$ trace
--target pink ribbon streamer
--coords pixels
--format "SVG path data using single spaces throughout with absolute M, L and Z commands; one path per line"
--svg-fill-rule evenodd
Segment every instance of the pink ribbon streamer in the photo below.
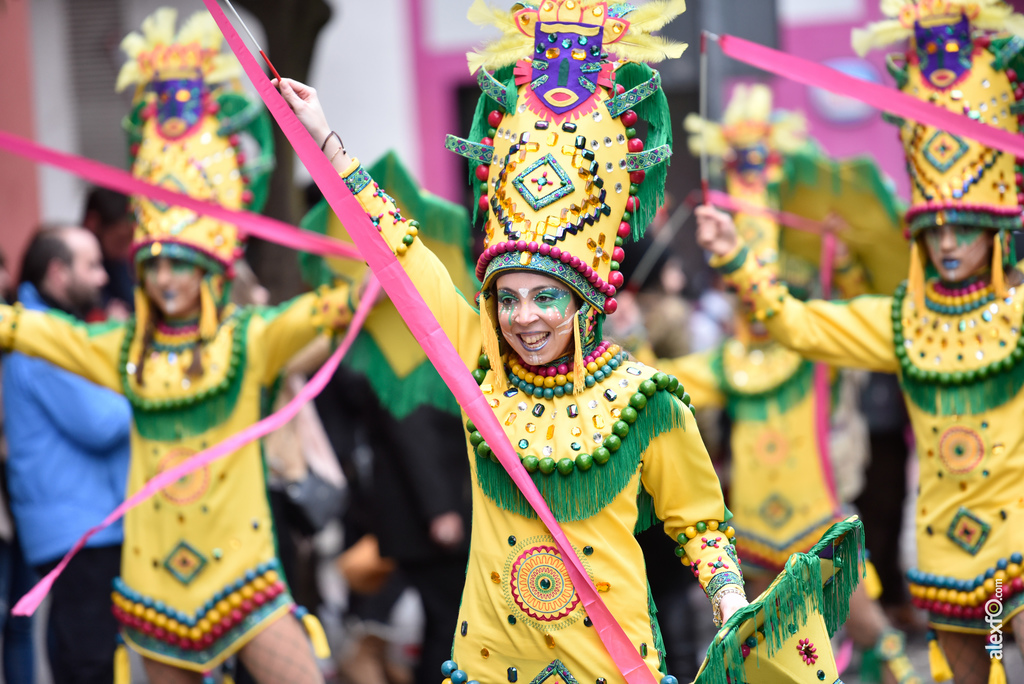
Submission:
M 830 446 L 831 404 L 831 395 L 829 378 L 830 370 L 828 364 L 816 363 L 814 369 L 815 411 L 816 434 L 821 466 L 834 510 L 838 514 L 839 505 L 831 459 Z M 822 289 L 822 297 L 827 300 L 832 297 L 833 271 L 836 248 L 836 236 L 830 232 L 824 232 L 822 236 L 820 264 L 819 270 Z
M 282 427 L 295 417 L 301 408 L 320 393 L 333 376 L 339 364 L 353 343 L 375 302 L 380 286 L 376 279 L 369 279 L 356 311 L 341 344 L 297 395 L 278 411 L 151 479 L 137 492 L 123 502 L 100 523 L 86 532 L 65 555 L 60 563 L 19 600 L 12 610 L 13 615 L 25 616 L 33 614 L 49 592 L 54 582 L 70 561 L 92 536 L 121 518 L 128 511 L 156 495 L 159 491 L 198 469 L 228 455 Z
M 719 190 L 710 190 L 706 192 L 707 203 L 733 211 L 765 216 L 771 218 L 786 227 L 823 236 L 827 231 L 822 223 L 794 214 L 757 205 L 741 200 Z
M 266 105 L 350 235 L 413 334 L 467 415 L 491 446 L 494 453 L 552 535 L 566 565 L 567 571 L 605 648 L 628 684 L 654 684 L 654 677 L 630 640 L 602 600 L 568 539 L 515 453 L 497 419 L 475 381 L 434 316 L 388 246 L 371 223 L 362 207 L 254 59 L 215 0 L 203 1 L 219 26 L 226 40 Z
M 33 161 L 57 167 L 88 180 L 97 185 L 129 195 L 140 195 L 156 201 L 185 208 L 237 226 L 240 232 L 298 250 L 317 254 L 362 260 L 361 256 L 355 248 L 339 240 L 300 229 L 280 221 L 250 212 L 231 209 L 135 178 L 128 172 L 85 158 L 54 150 L 4 131 L 0 131 L 0 148 Z
M 733 58 L 772 73 L 806 85 L 817 87 L 864 102 L 878 109 L 964 137 L 972 139 L 986 146 L 1024 158 L 1024 140 L 1020 136 L 998 128 L 972 120 L 965 116 L 921 100 L 888 87 L 855 78 L 831 68 L 730 35 L 721 35 L 719 42 L 724 53 Z

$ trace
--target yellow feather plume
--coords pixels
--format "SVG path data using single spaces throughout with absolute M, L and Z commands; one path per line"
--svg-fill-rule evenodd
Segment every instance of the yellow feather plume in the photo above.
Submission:
M 518 32 L 518 28 L 516 27 L 512 12 L 503 10 L 489 5 L 483 0 L 474 0 L 467 13 L 467 17 L 472 23 L 483 26 L 491 25 L 506 33 Z
M 659 30 L 685 11 L 686 7 L 685 0 L 654 0 L 643 5 L 631 12 L 624 18 L 631 22 L 626 36 L 635 34 L 648 33 Z
M 157 10 L 143 21 L 142 30 L 144 37 L 151 45 L 164 44 L 171 44 L 174 40 L 177 9 L 164 7 Z
M 772 94 L 770 88 L 763 84 L 737 84 L 733 91 L 723 116 L 723 122 L 727 127 L 742 122 L 767 122 L 771 115 L 772 109 Z
M 689 45 L 680 43 L 659 36 L 643 35 L 633 35 L 627 32 L 626 36 L 619 41 L 608 46 L 609 51 L 613 52 L 620 61 L 629 61 L 655 63 L 670 59 L 678 59 Z
M 898 20 L 885 20 L 873 23 L 862 29 L 853 29 L 851 36 L 851 43 L 855 53 L 862 57 L 872 50 L 886 47 L 907 39 L 912 35 L 912 29 L 904 27 Z
M 723 157 L 728 154 L 730 149 L 720 125 L 714 122 L 706 121 L 696 114 L 691 112 L 684 120 L 684 129 L 690 134 L 688 138 L 688 147 L 692 155 L 699 157 L 703 152 L 713 157 Z
M 475 74 L 478 69 L 483 68 L 493 70 L 516 63 L 520 59 L 527 57 L 532 53 L 533 39 L 518 32 L 514 34 L 508 34 L 477 51 L 467 53 L 467 57 L 470 73 Z
M 198 42 L 203 48 L 218 50 L 223 42 L 223 36 L 212 16 L 208 12 L 203 11 L 194 13 L 182 26 L 177 33 L 176 41 L 181 43 Z
M 851 44 L 858 55 L 863 56 L 872 49 L 883 48 L 910 38 L 913 34 L 913 26 L 904 25 L 898 18 L 901 10 L 908 6 L 924 4 L 903 0 L 882 0 L 881 9 L 884 15 L 893 18 L 870 24 L 862 29 L 854 29 Z M 1002 0 L 945 0 L 945 7 L 975 8 L 978 12 L 971 20 L 972 27 L 983 30 L 1005 32 L 1024 37 L 1024 15 L 1014 12 L 1012 7 Z

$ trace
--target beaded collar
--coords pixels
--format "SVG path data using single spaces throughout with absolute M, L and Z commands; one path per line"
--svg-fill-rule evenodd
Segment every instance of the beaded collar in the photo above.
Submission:
M 943 314 L 959 314 L 971 312 L 987 304 L 995 299 L 994 290 L 990 283 L 979 280 L 959 287 L 954 287 L 933 281 L 926 284 L 925 297 L 926 307 L 931 311 Z
M 564 362 L 545 366 L 533 366 L 510 354 L 503 358 L 510 384 L 527 393 L 537 397 L 551 398 L 573 392 L 574 386 L 571 379 L 574 368 L 573 364 Z M 588 388 L 602 381 L 612 373 L 627 357 L 618 345 L 606 340 L 600 343 L 583 359 L 586 367 L 585 383 Z
M 184 348 L 193 345 L 199 338 L 198 318 L 186 321 L 171 323 L 161 321 L 156 324 L 153 337 L 153 348 L 158 351 L 179 351 Z

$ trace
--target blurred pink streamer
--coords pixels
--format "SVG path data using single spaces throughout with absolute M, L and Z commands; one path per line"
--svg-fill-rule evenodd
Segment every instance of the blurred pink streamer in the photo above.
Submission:
M 362 260 L 358 251 L 350 245 L 333 238 L 299 229 L 283 222 L 251 212 L 229 209 L 218 204 L 196 199 L 188 195 L 141 180 L 124 171 L 92 160 L 51 149 L 4 131 L 0 131 L 0 148 L 31 160 L 60 168 L 95 184 L 129 195 L 140 195 L 156 201 L 185 208 L 237 226 L 240 232 L 298 250 L 323 255 Z
M 196 470 L 226 456 L 282 427 L 295 417 L 303 405 L 317 396 L 333 376 L 340 362 L 351 347 L 374 303 L 380 288 L 376 279 L 370 279 L 367 284 L 356 311 L 341 344 L 298 394 L 281 409 L 230 437 L 149 480 L 144 487 L 123 502 L 98 525 L 86 532 L 63 558 L 60 563 L 19 600 L 11 612 L 15 615 L 28 616 L 34 612 L 49 592 L 54 582 L 70 561 L 92 536 L 121 518 L 128 511 L 149 499 L 161 490 Z
M 359 203 L 249 52 L 215 0 L 203 0 L 257 91 L 357 246 L 413 334 L 467 415 L 492 447 L 493 452 L 552 535 L 560 551 L 568 573 L 603 644 L 628 684 L 655 684 L 654 676 L 622 628 L 602 600 L 565 534 L 514 451 L 498 421 L 466 366 L 410 279 Z

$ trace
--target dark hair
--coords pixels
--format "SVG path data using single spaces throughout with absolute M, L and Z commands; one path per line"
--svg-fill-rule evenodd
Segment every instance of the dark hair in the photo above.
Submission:
M 88 193 L 82 222 L 85 223 L 90 213 L 95 212 L 98 216 L 100 223 L 100 229 L 105 228 L 117 223 L 129 215 L 129 197 L 115 191 L 99 187 L 95 187 Z
M 40 226 L 27 248 L 22 262 L 20 278 L 22 283 L 31 283 L 37 290 L 41 288 L 51 262 L 56 259 L 68 266 L 72 265 L 74 256 L 72 251 L 65 241 L 66 228 L 62 226 L 45 226 Z

